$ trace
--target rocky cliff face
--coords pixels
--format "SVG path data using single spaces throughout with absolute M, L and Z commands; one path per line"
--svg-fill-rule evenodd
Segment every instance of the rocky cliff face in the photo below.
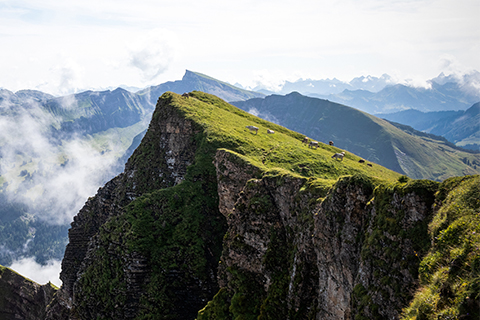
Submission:
M 40 285 L 32 281 L 25 278 L 6 267 L 0 266 L 0 318 L 6 320 L 15 319 L 36 320 L 40 320 L 44 319 L 47 305 L 50 303 L 57 289 L 50 283 L 44 285 Z
M 75 219 L 69 232 L 70 241 L 63 260 L 61 277 L 63 285 L 48 308 L 46 319 L 145 319 L 149 318 L 190 319 L 399 319 L 401 311 L 410 301 L 418 284 L 418 271 L 421 259 L 431 246 L 427 226 L 441 202 L 435 200 L 439 184 L 435 182 L 405 179 L 385 184 L 363 174 L 356 174 L 333 180 L 302 177 L 286 171 L 269 171 L 240 154 L 215 144 L 199 122 L 182 113 L 175 105 L 181 99 L 187 103 L 195 96 L 181 97 L 167 94 L 160 99 L 146 135 L 126 165 L 125 172 L 100 188 L 96 196 L 89 199 Z
M 426 226 L 432 214 L 433 193 L 436 188 L 434 183 L 421 186 L 413 184 L 386 191 L 374 191 L 371 181 L 356 177 L 342 179 L 331 189 L 309 189 L 307 179 L 294 179 L 288 176 L 256 178 L 241 175 L 250 170 L 234 164 L 232 153 L 228 158 L 223 153 L 217 153 L 217 172 L 220 201 L 227 216 L 228 230 L 225 237 L 219 272 L 222 299 L 217 299 L 201 312 L 200 316 L 211 318 L 218 315 L 219 310 L 228 310 L 229 317 L 246 316 L 274 317 L 285 319 L 351 319 L 362 317 L 369 319 L 398 319 L 400 310 L 411 299 L 416 283 L 419 258 L 428 246 L 428 236 Z M 221 185 L 226 181 L 236 181 L 231 193 L 223 191 L 229 188 Z M 385 219 L 389 220 L 387 225 L 382 224 Z
M 95 317 L 99 301 L 81 296 L 87 301 L 81 301 L 82 308 L 76 305 L 80 303 L 77 298 L 78 294 L 83 294 L 86 290 L 81 287 L 79 281 L 87 269 L 98 260 L 98 248 L 102 245 L 108 246 L 106 253 L 111 255 L 110 262 L 120 261 L 123 269 L 122 280 L 128 283 L 120 293 L 126 296 L 124 310 L 119 314 L 123 317 L 129 318 L 137 313 L 138 301 L 141 294 L 140 289 L 149 270 L 144 257 L 137 252 L 130 253 L 125 256 L 120 256 L 118 252 L 122 246 L 122 241 L 102 242 L 98 235 L 102 228 L 108 233 L 104 226 L 108 219 L 122 215 L 124 207 L 141 195 L 150 191 L 174 186 L 183 180 L 187 167 L 192 163 L 196 148 L 194 138 L 196 132 L 191 121 L 187 120 L 173 108 L 168 106 L 168 101 L 164 101 L 164 105 L 160 105 L 153 117 L 149 129 L 142 142 L 142 147 L 135 152 L 126 165 L 124 173 L 118 176 L 99 189 L 96 196 L 89 199 L 79 213 L 75 216 L 69 231 L 69 241 L 62 264 L 62 270 L 60 278 L 64 282 L 53 307 L 58 308 L 49 312 L 49 317 L 53 317 L 60 312 L 66 313 L 65 308 L 73 311 L 73 318 L 79 315 L 83 318 Z M 112 268 L 111 264 L 102 267 Z M 96 284 L 88 283 L 89 287 Z

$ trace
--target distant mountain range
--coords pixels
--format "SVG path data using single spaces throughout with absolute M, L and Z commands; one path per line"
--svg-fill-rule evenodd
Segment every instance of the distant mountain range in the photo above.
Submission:
M 379 117 L 402 124 L 408 125 L 417 130 L 433 134 L 444 137 L 458 146 L 469 149 L 480 151 L 480 103 L 476 103 L 467 110 L 451 111 L 423 112 L 411 109 L 395 113 L 387 114 L 378 114 Z
M 385 74 L 380 77 L 366 76 L 357 77 L 348 82 L 341 81 L 335 78 L 331 79 L 323 79 L 319 80 L 307 79 L 300 79 L 294 82 L 286 81 L 281 87 L 280 91 L 272 91 L 267 89 L 263 86 L 257 86 L 252 90 L 264 93 L 267 95 L 276 94 L 287 94 L 295 91 L 307 95 L 322 95 L 337 94 L 342 92 L 345 90 L 365 90 L 373 92 L 377 92 L 389 85 L 395 84 L 393 80 L 389 75 Z
M 397 112 L 409 109 L 414 109 L 425 112 L 453 110 L 465 110 L 480 100 L 480 92 L 474 93 L 467 93 L 462 90 L 459 84 L 450 82 L 442 85 L 432 82 L 430 88 L 419 88 L 411 87 L 399 84 L 387 87 L 376 93 L 364 90 L 358 90 L 354 91 L 346 90 L 339 94 L 325 95 L 309 95 L 315 97 L 324 98 L 335 102 L 344 104 L 372 114 Z
M 480 92 L 478 88 L 480 84 L 480 72 L 473 71 L 460 77 L 440 75 L 428 81 L 429 87 L 424 88 L 395 83 L 390 76 L 384 74 L 379 78 L 370 76 L 364 77 L 358 77 L 349 82 L 343 82 L 337 79 L 315 80 L 310 79 L 293 82 L 286 82 L 279 91 L 275 92 L 266 90 L 259 86 L 253 89 L 266 94 L 287 94 L 295 91 L 308 96 L 320 98 L 347 105 L 372 114 L 383 113 L 391 113 L 410 109 L 414 109 L 424 112 L 451 110 L 465 110 L 480 100 Z

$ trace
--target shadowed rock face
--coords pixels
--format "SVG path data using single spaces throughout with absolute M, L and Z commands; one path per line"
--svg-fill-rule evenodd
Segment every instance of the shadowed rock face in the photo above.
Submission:
M 19 275 L 10 269 L 0 266 L 0 318 L 6 320 L 15 319 L 36 320 L 40 320 L 44 319 L 47 305 L 50 303 L 57 289 L 50 283 L 44 285 L 40 285 Z

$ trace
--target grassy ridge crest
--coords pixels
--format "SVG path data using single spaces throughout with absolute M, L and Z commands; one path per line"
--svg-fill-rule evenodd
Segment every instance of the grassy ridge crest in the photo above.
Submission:
M 310 148 L 301 142 L 305 136 L 281 126 L 264 120 L 237 108 L 214 96 L 201 92 L 193 91 L 187 97 L 165 92 L 163 99 L 168 97 L 172 99 L 172 105 L 176 106 L 184 115 L 202 126 L 208 142 L 218 148 L 224 148 L 237 153 L 249 159 L 252 164 L 261 165 L 266 170 L 287 170 L 293 174 L 308 178 L 337 179 L 344 175 L 364 174 L 382 180 L 397 180 L 401 175 L 376 164 L 370 166 L 358 162 L 361 158 L 349 152 L 320 142 L 318 149 Z M 332 159 L 331 155 L 343 151 L 347 152 L 343 161 Z M 246 128 L 249 124 L 259 128 L 257 135 Z M 267 129 L 274 130 L 275 134 L 267 134 Z

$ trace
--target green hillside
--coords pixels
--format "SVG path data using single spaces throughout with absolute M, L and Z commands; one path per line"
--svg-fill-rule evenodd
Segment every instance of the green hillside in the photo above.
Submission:
M 415 179 L 429 179 L 441 181 L 449 177 L 480 173 L 480 155 L 456 148 L 444 139 L 419 132 L 410 128 L 404 130 L 386 121 L 356 109 L 329 101 L 303 96 L 297 93 L 293 93 L 285 96 L 270 96 L 263 99 L 254 99 L 234 103 L 237 107 L 306 135 L 311 138 L 326 143 L 333 141 L 336 146 L 358 155 L 369 161 L 374 162 Z
M 303 135 L 259 118 L 241 110 L 211 95 L 200 92 L 191 92 L 187 98 L 169 94 L 173 105 L 183 112 L 187 118 L 190 118 L 203 127 L 204 132 L 208 133 L 206 139 L 213 149 L 225 148 L 244 156 L 246 160 L 265 171 L 282 172 L 309 178 L 333 179 L 335 180 L 344 175 L 363 174 L 382 180 L 395 180 L 401 175 L 378 165 L 371 166 L 358 162 L 361 158 L 347 151 L 344 161 L 336 161 L 331 158 L 333 154 L 346 151 L 320 142 L 318 149 L 308 147 L 302 143 Z M 245 126 L 254 125 L 259 128 L 258 133 L 251 132 Z M 267 129 L 274 130 L 275 134 L 267 134 Z

